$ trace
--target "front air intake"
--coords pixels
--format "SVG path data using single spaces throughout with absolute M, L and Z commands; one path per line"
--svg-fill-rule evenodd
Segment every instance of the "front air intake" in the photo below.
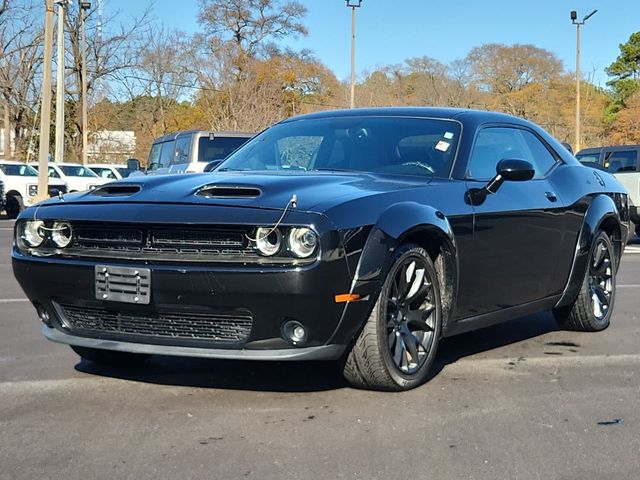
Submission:
M 210 185 L 199 189 L 196 193 L 196 195 L 208 198 L 254 198 L 260 196 L 262 192 L 260 189 L 254 187 L 238 186 L 224 186 Z
M 125 185 L 116 184 L 112 185 L 108 184 L 97 188 L 92 191 L 91 194 L 94 195 L 106 197 L 129 196 L 134 194 L 140 191 L 141 187 L 139 185 L 123 184 Z

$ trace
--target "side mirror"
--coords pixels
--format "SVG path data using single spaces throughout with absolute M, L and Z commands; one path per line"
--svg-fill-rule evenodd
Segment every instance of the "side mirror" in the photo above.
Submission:
M 497 164 L 496 171 L 496 176 L 491 180 L 489 182 L 485 188 L 490 193 L 496 193 L 504 181 L 526 181 L 532 179 L 535 174 L 534 168 L 532 164 L 524 160 L 516 159 L 503 159 Z
M 211 171 L 216 169 L 223 161 L 223 159 L 217 159 L 219 160 L 214 160 L 210 162 L 204 167 L 203 172 L 211 172 Z
M 484 188 L 474 188 L 469 190 L 466 195 L 467 201 L 473 205 L 481 205 L 489 194 L 495 194 L 505 181 L 526 181 L 532 179 L 535 174 L 535 170 L 532 164 L 524 160 L 516 159 L 503 159 L 496 165 L 496 176 L 488 182 Z
M 127 160 L 127 169 L 131 172 L 140 170 L 140 161 L 136 159 L 131 158 Z

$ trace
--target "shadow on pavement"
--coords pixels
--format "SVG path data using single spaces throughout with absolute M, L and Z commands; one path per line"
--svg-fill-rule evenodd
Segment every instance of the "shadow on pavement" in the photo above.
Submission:
M 142 382 L 165 385 L 256 391 L 289 392 L 304 392 L 334 390 L 348 386 L 342 377 L 338 362 L 268 362 L 219 360 L 158 356 L 154 356 L 136 368 L 106 366 L 83 360 L 74 367 L 79 371 L 90 374 Z M 435 377 L 449 364 L 468 356 L 531 339 L 558 329 L 550 313 L 543 313 L 525 317 L 491 327 L 446 339 L 441 343 L 431 377 Z

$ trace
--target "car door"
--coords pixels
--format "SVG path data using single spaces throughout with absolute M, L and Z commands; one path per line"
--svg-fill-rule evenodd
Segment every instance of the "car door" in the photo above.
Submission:
M 564 206 L 548 177 L 561 161 L 536 134 L 525 128 L 501 125 L 482 128 L 477 134 L 470 157 L 466 179 L 467 189 L 482 189 L 488 180 L 495 176 L 497 163 L 503 159 L 519 159 L 529 161 L 535 168 L 535 177 L 527 181 L 505 181 L 496 193 L 487 195 L 483 202 L 473 206 L 473 237 L 466 252 L 461 252 L 460 262 L 459 311 L 465 316 L 474 316 L 535 301 L 549 296 L 555 285 L 554 277 L 559 257 L 557 246 L 563 239 L 565 231 Z

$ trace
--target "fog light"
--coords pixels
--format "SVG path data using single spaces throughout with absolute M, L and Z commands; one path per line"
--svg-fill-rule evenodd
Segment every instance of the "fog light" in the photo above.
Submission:
M 307 341 L 308 337 L 308 333 L 302 324 L 296 321 L 287 321 L 283 327 L 283 333 L 287 340 L 289 340 L 292 344 L 297 345 L 303 344 Z
M 44 308 L 37 304 L 36 309 L 37 313 L 40 319 L 43 323 L 49 327 L 52 327 L 51 319 L 49 314 Z

